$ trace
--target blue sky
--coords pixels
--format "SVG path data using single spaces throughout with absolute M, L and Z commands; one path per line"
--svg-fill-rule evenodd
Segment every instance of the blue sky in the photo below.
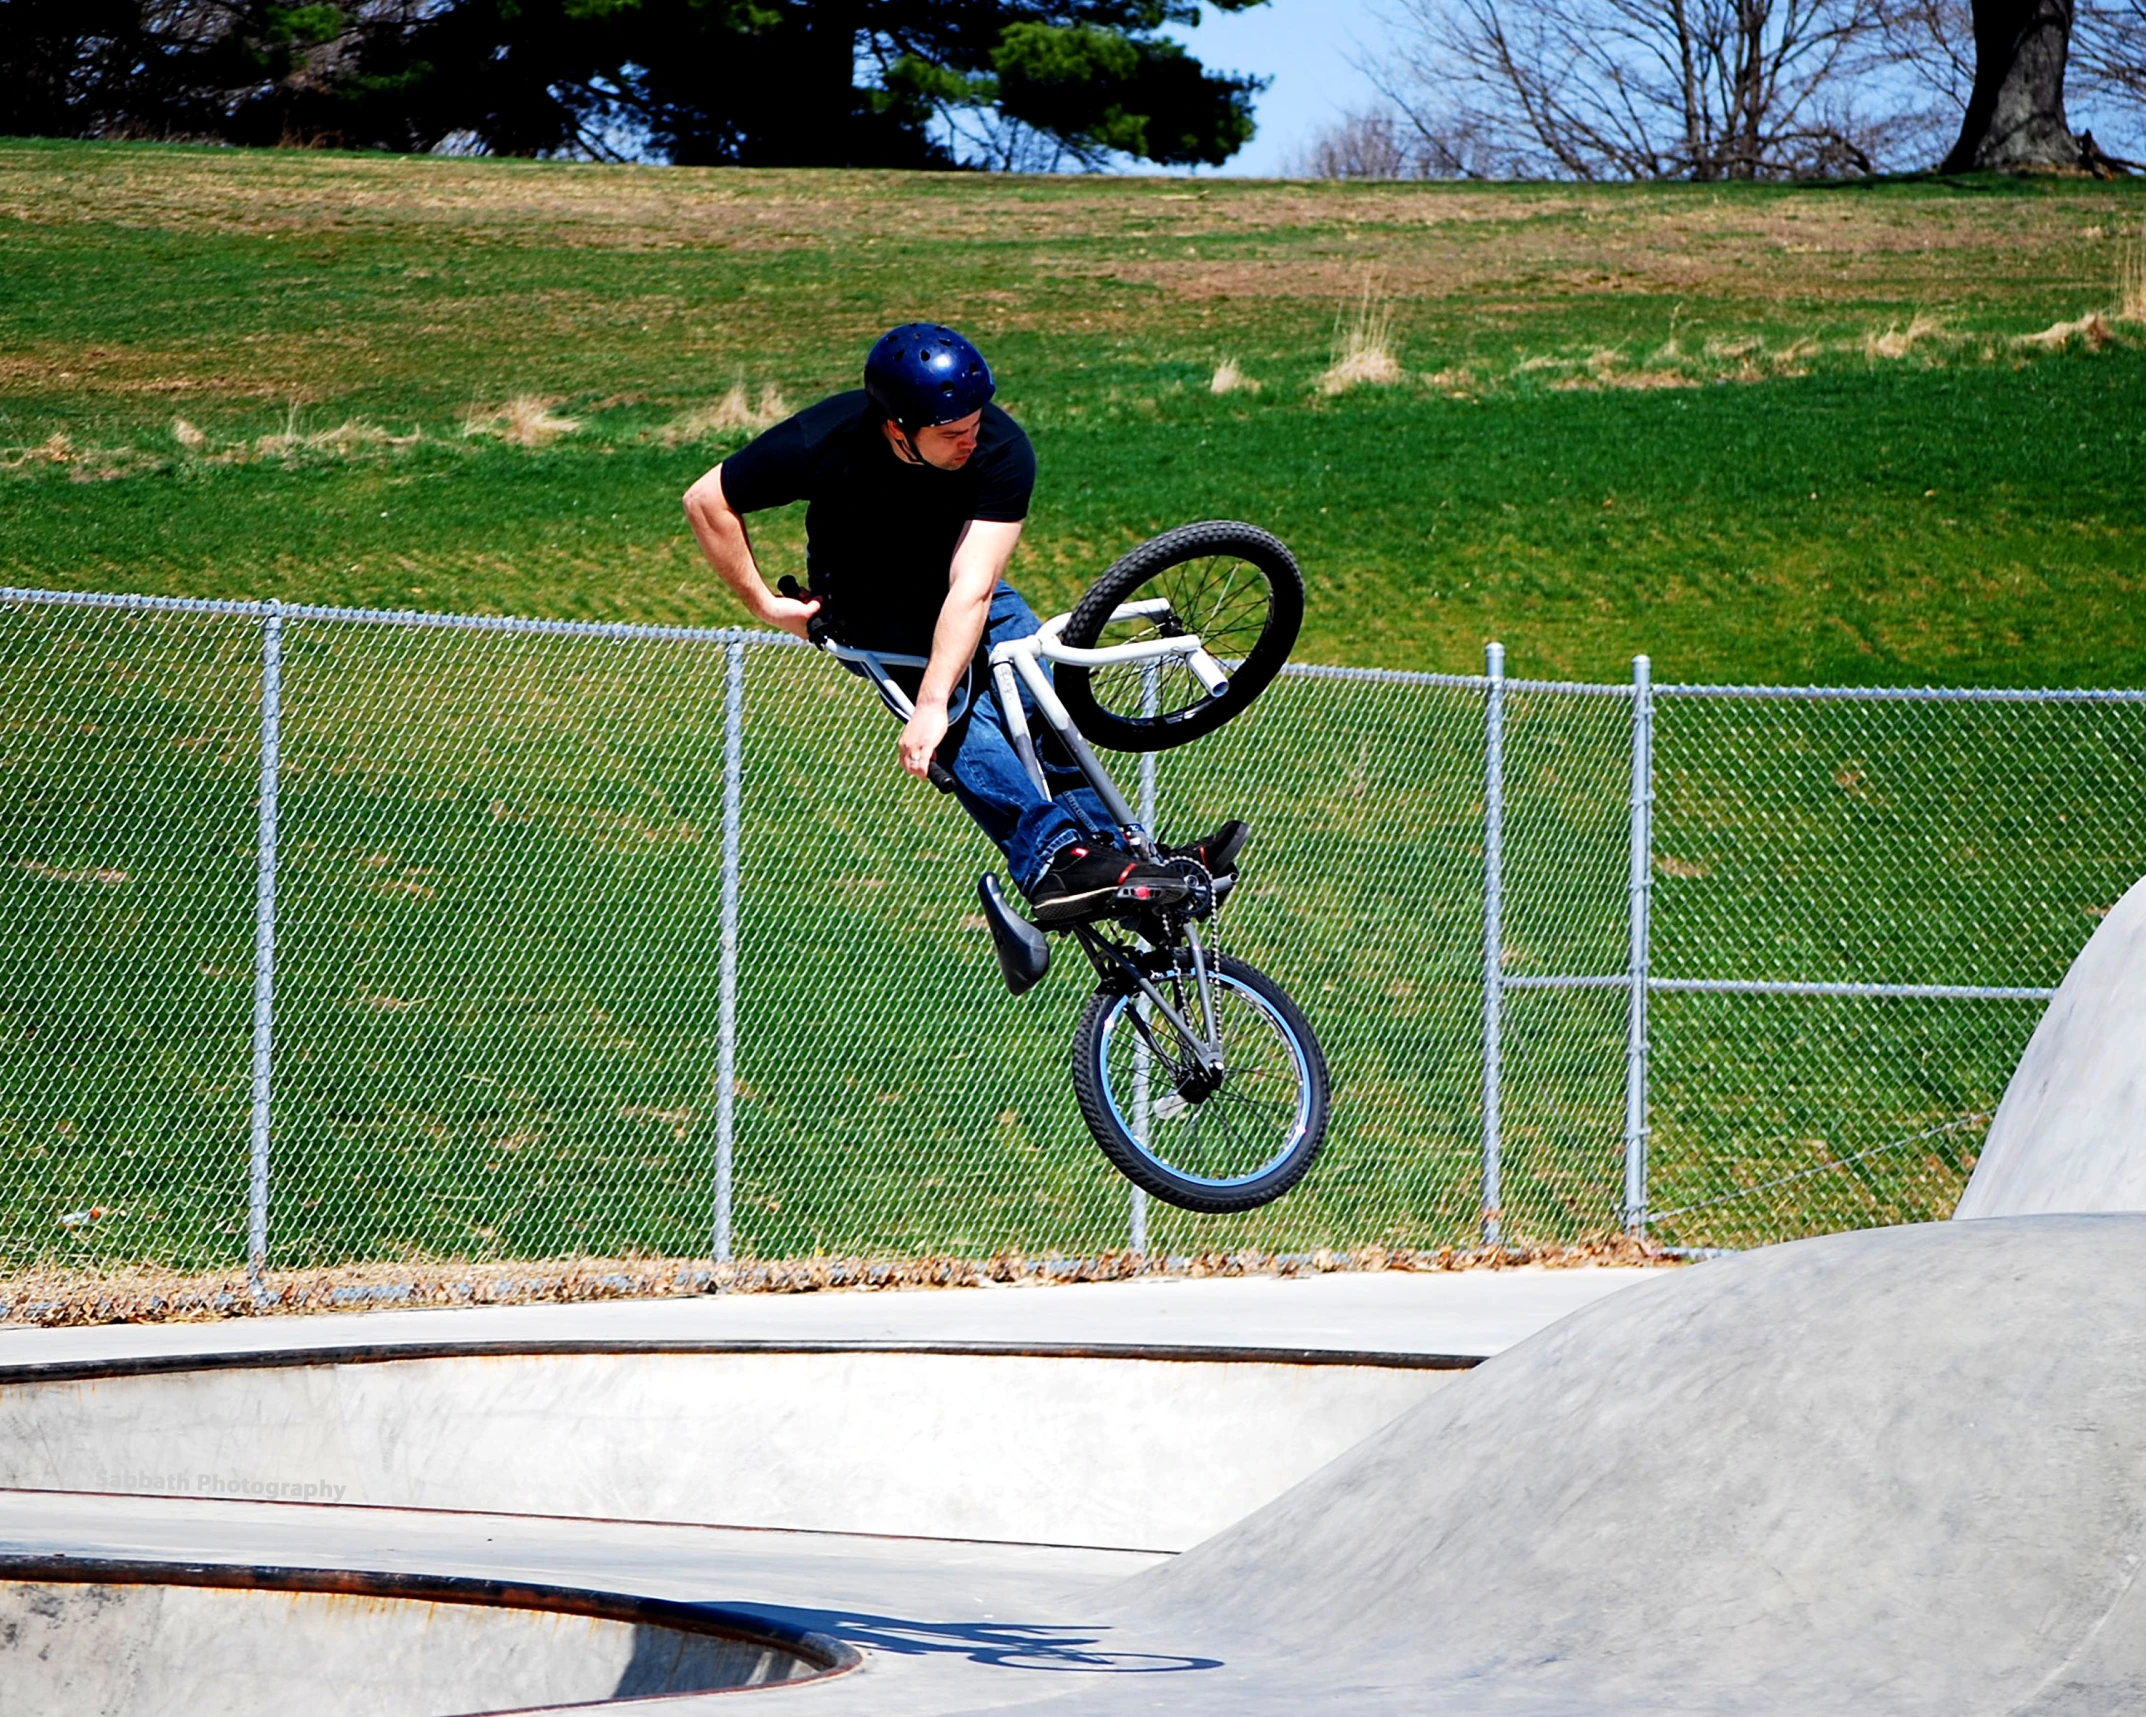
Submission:
M 1197 28 L 1170 30 L 1212 69 L 1261 74 L 1273 80 L 1257 103 L 1258 136 L 1220 171 L 1227 174 L 1273 175 L 1282 173 L 1312 137 L 1349 109 L 1369 104 L 1376 92 L 1350 62 L 1360 44 L 1374 46 L 1385 30 L 1371 0 L 1269 0 L 1268 4 L 1235 14 L 1206 9 Z

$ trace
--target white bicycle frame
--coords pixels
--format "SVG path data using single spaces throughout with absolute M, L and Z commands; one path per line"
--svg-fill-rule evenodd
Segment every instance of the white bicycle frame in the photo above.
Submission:
M 1025 687 L 1043 718 L 1138 850 L 1152 850 L 1152 838 L 1089 747 L 1056 692 L 1044 663 L 1096 668 L 1181 661 L 1212 698 L 1225 695 L 1230 684 L 1226 667 L 1206 650 L 1196 633 L 1093 648 L 1066 645 L 1060 636 L 1072 616 L 1063 613 L 1043 623 L 1038 632 L 992 646 L 987 660 L 1008 736 L 1036 788 L 1048 799 L 1051 793 L 1019 692 Z M 913 702 L 887 671 L 891 667 L 924 669 L 928 658 L 858 649 L 828 641 L 823 647 L 838 660 L 861 669 L 896 716 L 906 722 L 913 713 Z M 1112 622 L 1157 618 L 1172 611 L 1166 598 L 1125 604 L 1112 612 Z
M 1033 783 L 1046 798 L 1052 797 L 1018 691 L 1025 686 L 1048 724 L 1137 852 L 1152 859 L 1157 851 L 1153 837 L 1089 747 L 1044 670 L 1043 663 L 1102 667 L 1182 661 L 1211 697 L 1224 696 L 1230 685 L 1227 668 L 1191 633 L 1091 649 L 1064 645 L 1060 635 L 1072 616 L 1063 613 L 1043 623 L 1036 633 L 994 645 L 987 658 L 1008 734 Z M 1132 969 L 1133 986 L 1172 1024 L 1203 1065 L 1220 1074 L 1225 1060 L 1217 1032 L 1208 957 L 1195 926 L 1185 925 L 1204 1032 L 1185 1019 L 1145 973 Z M 925 669 L 928 658 L 854 648 L 827 639 L 819 647 L 869 679 L 890 711 L 906 723 L 914 711 L 913 701 L 893 678 L 889 668 Z M 1156 618 L 1172 611 L 1166 598 L 1126 604 L 1113 611 L 1111 622 Z M 1049 966 L 1041 935 L 1024 920 L 1011 919 L 1042 952 L 1031 983 Z M 987 914 L 997 898 L 989 877 L 984 880 Z M 1142 1126 L 1148 1108 L 1142 1101 Z

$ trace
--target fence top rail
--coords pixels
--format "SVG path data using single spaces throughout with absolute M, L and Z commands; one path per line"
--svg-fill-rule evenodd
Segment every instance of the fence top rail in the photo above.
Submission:
M 257 618 L 267 610 L 263 603 L 248 601 L 188 598 L 124 593 L 76 592 L 0 587 L 0 603 L 15 605 L 132 609 L 156 612 L 180 612 Z
M 1486 691 L 1492 682 L 1485 676 L 1352 667 L 1291 662 L 1281 669 L 1282 676 L 1304 679 Z
M 2146 703 L 2146 689 L 1755 686 L 1704 684 L 1656 684 L 1652 689 L 1656 698 L 1669 697 L 1799 701 L 1925 702 L 2054 704 L 2063 703 Z
M 733 627 L 717 628 L 675 627 L 623 622 L 578 622 L 503 616 L 442 614 L 419 611 L 355 609 L 309 605 L 285 606 L 284 617 L 318 621 L 596 639 L 626 642 L 744 643 L 780 647 L 804 647 L 802 641 L 784 633 Z
M 127 593 L 0 587 L 0 605 L 91 608 L 261 618 L 276 610 L 286 619 L 624 641 L 705 643 L 804 648 L 804 642 L 786 633 L 739 627 L 695 627 L 300 604 Z M 1998 688 L 1785 686 L 1658 683 L 1651 687 L 1654 697 L 1802 701 L 1930 702 L 2046 704 L 2077 703 L 2146 703 L 2146 688 Z M 1494 682 L 1482 674 L 1452 674 L 1291 662 L 1281 672 L 1298 678 L 1487 692 Z M 1509 692 L 1630 699 L 1635 694 L 1633 684 L 1505 678 L 1496 682 Z
M 1634 694 L 1635 689 L 1632 683 L 1600 683 L 1508 678 L 1503 683 L 1508 692 L 1630 699 Z
M 284 619 L 645 642 L 747 643 L 779 647 L 803 647 L 802 641 L 783 633 L 732 627 L 718 628 L 677 627 L 624 622 L 569 621 L 522 617 L 176 597 L 147 594 L 56 591 L 0 587 L 0 604 L 186 613 L 255 619 L 277 611 Z

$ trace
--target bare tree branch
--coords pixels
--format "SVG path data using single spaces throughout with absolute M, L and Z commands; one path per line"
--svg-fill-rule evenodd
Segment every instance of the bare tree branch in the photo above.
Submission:
M 1406 159 L 1414 173 L 1449 172 L 1463 159 L 1494 161 L 1519 172 L 1578 179 L 1754 179 L 1873 171 L 1910 162 L 1927 144 L 1946 102 L 1928 84 L 1957 70 L 1939 27 L 1961 0 L 1394 0 L 1391 46 L 1364 67 L 1419 145 Z M 1909 39 L 1933 76 L 1892 74 Z M 2117 6 L 2146 9 L 2146 0 L 2109 0 Z
M 2146 0 L 2079 0 L 2071 39 L 2070 86 L 2081 113 L 2091 113 L 2114 147 L 2131 157 L 2146 156 Z

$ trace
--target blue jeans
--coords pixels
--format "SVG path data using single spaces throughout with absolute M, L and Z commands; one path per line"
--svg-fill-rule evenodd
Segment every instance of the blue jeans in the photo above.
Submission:
M 980 828 L 1002 849 L 1015 884 L 1030 894 L 1055 856 L 1075 842 L 1114 842 L 1114 818 L 1042 723 L 1026 686 L 1019 687 L 1024 711 L 1054 797 L 1047 798 L 1037 790 L 1006 732 L 995 685 L 986 677 L 979 688 L 957 750 L 941 755 L 956 783 L 956 796 Z M 1016 590 L 1001 582 L 993 596 L 986 629 L 987 646 L 1034 634 L 1041 622 Z

